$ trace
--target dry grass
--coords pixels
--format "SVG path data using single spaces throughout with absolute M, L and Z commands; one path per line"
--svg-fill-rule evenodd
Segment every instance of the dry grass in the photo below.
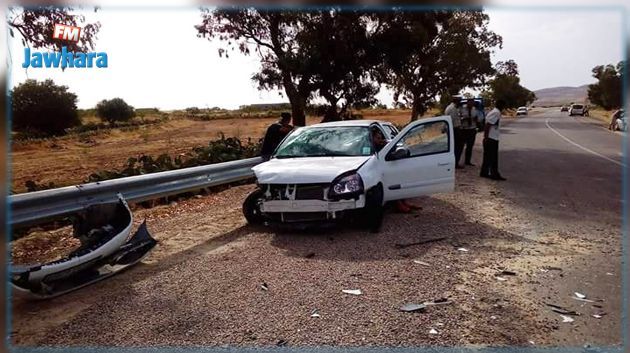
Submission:
M 224 119 L 209 121 L 198 121 L 182 118 L 154 125 L 148 125 L 132 131 L 123 131 L 115 128 L 89 137 L 69 136 L 53 140 L 37 141 L 12 145 L 11 158 L 12 180 L 12 190 L 17 193 L 26 191 L 25 181 L 32 180 L 39 184 L 47 184 L 52 181 L 56 186 L 74 185 L 85 181 L 91 173 L 101 170 L 120 169 L 128 158 L 144 154 L 156 156 L 163 153 L 167 153 L 173 156 L 189 151 L 194 146 L 205 145 L 211 140 L 217 139 L 221 133 L 243 139 L 250 138 L 257 139 L 263 136 L 267 126 L 275 122 L 277 118 L 245 119 Z M 408 110 L 363 111 L 364 119 L 380 119 L 404 126 L 409 120 L 410 114 Z M 320 122 L 321 117 L 307 117 L 307 125 Z M 435 111 L 426 115 L 435 115 Z M 89 116 L 86 121 L 93 121 Z

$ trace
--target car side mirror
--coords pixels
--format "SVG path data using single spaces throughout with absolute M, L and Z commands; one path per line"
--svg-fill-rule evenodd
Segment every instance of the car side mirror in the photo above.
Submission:
M 389 153 L 386 159 L 388 161 L 398 160 L 406 158 L 410 156 L 410 152 L 408 148 L 402 146 L 398 146 L 394 151 Z

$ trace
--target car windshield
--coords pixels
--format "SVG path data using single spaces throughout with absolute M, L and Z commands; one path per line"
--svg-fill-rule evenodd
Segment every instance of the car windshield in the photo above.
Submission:
M 368 127 L 358 127 L 319 127 L 303 128 L 296 131 L 289 135 L 278 148 L 274 157 L 279 158 L 309 157 L 322 156 L 366 156 L 373 153 L 373 148 L 370 139 L 369 131 Z

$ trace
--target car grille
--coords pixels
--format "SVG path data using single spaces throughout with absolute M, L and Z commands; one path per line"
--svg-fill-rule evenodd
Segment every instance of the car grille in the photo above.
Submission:
M 276 200 L 289 200 L 288 195 L 295 193 L 295 200 L 324 200 L 329 184 L 270 184 L 263 186 L 263 190 L 267 191 L 268 189 L 271 194 L 271 199 Z

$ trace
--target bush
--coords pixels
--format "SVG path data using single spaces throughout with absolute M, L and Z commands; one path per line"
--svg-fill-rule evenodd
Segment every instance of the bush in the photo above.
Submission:
M 69 91 L 67 86 L 59 86 L 49 79 L 42 82 L 34 80 L 28 80 L 14 88 L 11 93 L 12 107 L 12 124 L 15 131 L 23 132 L 35 135 L 43 135 L 47 136 L 64 134 L 65 129 L 79 125 L 81 122 L 78 115 L 76 104 L 77 96 Z
M 96 115 L 103 120 L 112 123 L 120 121 L 127 121 L 135 116 L 135 112 L 134 108 L 126 103 L 123 99 L 119 98 L 115 98 L 110 100 L 103 100 L 97 104 L 96 109 Z

